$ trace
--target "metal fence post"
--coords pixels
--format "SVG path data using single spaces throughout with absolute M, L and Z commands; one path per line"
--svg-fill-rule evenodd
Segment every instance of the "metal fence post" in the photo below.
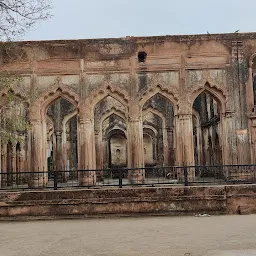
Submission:
M 122 188 L 122 170 L 119 170 L 119 188 Z
M 54 190 L 57 190 L 57 175 L 56 171 L 53 171 L 54 177 Z
M 187 186 L 188 186 L 188 170 L 186 166 L 184 168 L 184 185 Z

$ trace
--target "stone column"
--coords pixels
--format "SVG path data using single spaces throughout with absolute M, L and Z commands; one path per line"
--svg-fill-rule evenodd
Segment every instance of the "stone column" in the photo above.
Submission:
M 1 172 L 5 174 L 2 175 L 2 181 L 1 179 L 2 187 L 5 187 L 7 184 L 7 144 L 2 142 L 3 143 L 1 149 L 2 147 L 1 156 Z
M 253 75 L 252 64 L 251 62 L 249 69 L 249 75 L 247 84 L 246 89 L 247 95 L 246 93 L 247 106 L 247 110 L 250 114 L 254 106 L 254 98 L 253 81 Z
M 2 173 L 2 152 L 3 154 L 2 149 L 2 142 L 0 137 L 0 173 Z M 0 189 L 2 186 L 2 174 L 0 174 Z M 0 121 L 1 123 L 1 118 Z
M 131 118 L 128 123 L 128 167 L 131 168 L 143 168 L 144 166 L 144 157 L 143 136 L 143 124 L 142 117 L 138 117 L 140 118 Z M 131 170 L 129 173 L 128 177 L 132 183 L 143 183 L 145 178 L 145 171 L 143 170 Z
M 236 141 L 235 118 L 234 113 L 230 112 L 225 112 L 227 113 L 222 114 L 222 122 L 221 137 L 220 137 L 222 141 L 222 151 L 223 165 L 239 164 L 238 163 L 238 154 Z
M 98 170 L 102 170 L 103 168 L 103 145 L 102 138 L 102 134 L 101 130 L 99 133 L 98 130 L 95 134 L 96 151 L 97 152 L 96 157 L 96 169 Z M 103 171 L 97 171 L 97 180 L 99 181 L 103 179 Z
M 164 141 L 165 147 L 164 147 L 166 152 L 164 152 L 165 156 L 165 165 L 168 166 L 173 166 L 175 165 L 174 161 L 175 162 L 174 143 L 173 128 L 171 128 L 167 127 L 164 132 L 168 135 L 164 137 Z
M 47 129 L 47 125 L 45 119 L 43 123 L 42 122 L 42 127 L 43 131 L 42 138 L 43 148 L 42 152 L 43 156 L 42 160 L 43 170 L 45 172 L 44 177 L 45 175 L 45 180 L 47 183 L 48 179 L 48 164 L 47 160 L 48 152 L 48 146 Z
M 193 134 L 193 125 L 192 114 L 180 114 L 176 116 L 176 129 L 177 137 L 176 135 L 177 141 L 177 165 L 182 166 L 193 166 L 194 164 L 194 155 Z M 188 177 L 189 181 L 193 181 L 194 180 L 195 172 L 194 168 L 189 168 L 188 171 Z
M 61 171 L 62 169 L 62 152 L 63 154 L 62 149 L 62 131 L 57 131 L 55 132 L 56 140 L 56 171 Z
M 58 181 L 62 182 L 66 182 L 66 177 L 65 173 L 61 172 L 64 170 L 63 167 L 63 158 L 62 135 L 62 130 L 58 130 L 55 132 L 56 142 L 56 168 Z
M 110 167 L 108 166 L 109 162 L 109 153 L 110 155 L 109 149 L 109 145 L 108 140 L 107 138 L 103 138 L 103 146 L 102 144 L 103 148 L 103 169 Z
M 12 147 L 12 152 L 11 159 L 12 165 L 11 163 L 12 168 L 11 173 L 12 171 L 12 182 L 16 182 L 16 177 L 17 173 L 15 172 L 17 172 L 16 159 L 17 155 L 16 157 L 16 145 L 15 143 Z
M 82 170 L 91 170 L 89 171 L 83 172 L 81 171 L 80 175 L 79 180 L 80 185 L 89 186 L 94 185 L 96 182 L 96 171 L 95 173 L 96 166 L 95 147 L 94 126 L 92 119 L 86 118 L 80 118 L 79 140 L 80 148 L 80 158 L 79 169 Z
M 16 164 L 17 176 L 16 174 L 17 180 L 17 184 L 22 184 L 23 179 L 22 175 L 22 171 L 24 171 L 23 164 L 24 158 L 23 160 L 24 150 L 24 141 L 21 141 L 20 144 L 20 150 L 16 151 Z
M 250 139 L 249 141 L 251 157 L 251 162 L 252 164 L 255 163 L 256 154 L 255 153 L 255 131 L 254 133 L 255 127 L 254 129 L 255 123 L 255 115 L 256 113 L 252 111 L 254 110 L 255 112 L 254 105 L 254 98 L 253 79 L 253 72 L 252 68 L 253 62 L 250 62 L 249 65 L 249 70 L 248 81 L 246 85 L 246 98 L 247 104 L 248 122 L 248 126 Z
M 103 169 L 103 147 L 102 136 L 101 132 L 97 132 L 96 134 L 95 132 L 95 136 L 96 152 L 97 152 L 96 157 L 96 166 L 97 170 L 99 170 Z
M 63 125 L 62 132 L 62 156 L 63 170 L 67 170 L 66 171 L 70 170 L 70 159 L 68 159 L 68 142 L 69 144 L 69 152 L 70 152 L 73 145 L 72 146 L 73 141 L 72 140 L 68 141 L 67 140 L 67 134 L 65 125 Z M 69 164 L 68 166 L 68 162 L 69 160 Z
M 39 120 L 31 120 L 31 124 L 32 128 L 30 132 L 31 132 L 31 154 L 32 158 L 31 165 L 31 172 L 36 172 L 32 175 L 30 182 L 30 187 L 43 187 L 44 185 L 44 175 L 42 174 L 36 174 L 37 171 L 42 172 L 44 167 L 43 160 L 43 147 L 44 145 L 42 139 L 42 122 Z

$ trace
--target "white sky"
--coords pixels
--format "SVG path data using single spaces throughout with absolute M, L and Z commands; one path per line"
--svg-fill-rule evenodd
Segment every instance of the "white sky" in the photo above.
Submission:
M 66 39 L 73 39 L 134 36 L 169 35 L 178 34 L 204 34 L 208 31 L 211 33 L 231 33 L 239 29 L 242 32 L 256 32 L 256 0 L 52 0 L 54 5 L 53 8 L 53 18 L 46 22 L 43 22 L 24 36 L 24 40 L 43 40 Z

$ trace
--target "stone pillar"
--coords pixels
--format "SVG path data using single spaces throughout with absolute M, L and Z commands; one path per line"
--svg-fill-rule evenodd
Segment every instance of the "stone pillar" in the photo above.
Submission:
M 239 164 L 238 163 L 238 154 L 236 140 L 235 122 L 234 118 L 235 118 L 234 114 L 230 112 L 227 112 L 222 115 L 222 125 L 221 134 L 222 136 L 220 137 L 222 141 L 222 151 L 223 165 Z
M 0 174 L 1 172 L 0 177 L 0 189 L 2 186 L 2 152 L 3 154 L 2 149 L 2 142 L 0 137 Z M 1 123 L 1 118 L 0 121 Z
M 99 133 L 95 133 L 96 153 L 97 151 L 96 158 L 96 169 L 99 170 L 103 169 L 103 148 L 102 135 L 100 131 Z
M 16 144 L 14 144 L 12 148 L 12 152 L 11 159 L 12 165 L 11 163 L 12 168 L 11 172 L 13 173 L 12 176 L 12 182 L 16 182 L 16 177 L 17 173 L 15 172 L 17 172 L 16 159 L 17 155 L 16 157 Z
M 110 155 L 109 149 L 109 145 L 108 140 L 107 138 L 103 138 L 103 146 L 102 144 L 103 148 L 103 169 L 108 168 L 109 166 L 109 153 Z
M 55 132 L 56 140 L 56 169 L 57 171 L 61 171 L 62 169 L 62 152 L 63 154 L 62 149 L 62 131 L 57 131 Z
M 176 134 L 177 142 L 177 165 L 182 166 L 194 166 L 194 155 L 193 134 L 193 123 L 192 114 L 180 114 L 176 116 L 176 130 L 177 136 Z M 193 181 L 194 180 L 195 172 L 194 168 L 189 168 L 188 171 L 188 177 L 189 181 Z
M 144 168 L 144 157 L 143 136 L 143 124 L 142 117 L 138 118 L 131 118 L 131 119 L 128 123 L 128 167 L 131 168 Z M 143 183 L 145 178 L 145 171 L 143 170 L 131 170 L 128 176 L 131 182 L 134 183 Z
M 57 177 L 58 181 L 62 182 L 66 182 L 66 177 L 65 173 L 61 172 L 64 170 L 63 167 L 63 159 L 62 136 L 62 132 L 61 130 L 57 130 L 55 133 L 56 141 L 56 165 Z
M 73 147 L 72 142 L 72 140 L 68 141 L 67 138 L 67 134 L 65 125 L 63 125 L 62 134 L 62 156 L 63 170 L 67 170 L 66 171 L 70 170 L 70 159 L 68 159 L 68 142 L 69 144 L 69 153 L 71 150 L 72 145 Z M 68 166 L 68 162 L 69 160 L 69 164 Z
M 164 142 L 165 148 L 164 146 L 165 153 L 164 151 L 165 157 L 165 165 L 168 166 L 173 166 L 175 165 L 174 161 L 175 162 L 174 143 L 173 128 L 167 127 L 164 132 L 165 134 L 166 132 L 167 136 L 164 136 Z
M 80 185 L 89 186 L 94 185 L 96 182 L 96 173 L 95 171 L 96 167 L 95 146 L 94 128 L 94 124 L 92 120 L 87 118 L 80 118 L 79 140 L 80 148 L 80 159 L 79 168 L 81 172 L 79 176 L 79 181 Z M 83 172 L 82 170 L 91 170 L 89 171 Z
M 246 92 L 247 108 L 248 113 L 252 113 L 251 112 L 254 106 L 254 98 L 253 81 L 253 75 L 252 64 L 251 62 L 249 69 L 249 75 L 247 84 L 246 88 Z
M 47 183 L 48 179 L 48 164 L 47 160 L 48 152 L 48 146 L 47 129 L 47 125 L 45 119 L 42 126 L 43 131 L 42 138 L 43 148 L 42 153 L 43 157 L 42 160 L 43 170 L 46 174 L 45 173 L 46 178 L 45 180 Z
M 248 81 L 246 85 L 246 93 L 247 109 L 248 117 L 249 115 L 248 122 L 249 134 L 250 138 L 249 142 L 251 153 L 251 162 L 252 164 L 255 163 L 256 156 L 255 145 L 256 138 L 255 137 L 255 116 L 254 99 L 253 77 L 253 72 L 252 68 L 253 62 L 250 62 L 249 65 L 249 71 Z
M 2 148 L 1 155 L 1 172 L 3 173 L 1 179 L 2 188 L 3 186 L 4 188 L 7 184 L 7 144 L 2 142 L 3 143 L 1 147 Z
M 101 131 L 96 133 L 95 134 L 96 152 L 97 152 L 96 157 L 96 169 L 98 170 L 102 170 L 103 168 L 103 147 L 104 147 L 102 139 L 102 133 Z M 97 171 L 96 176 L 97 174 L 97 181 L 99 181 L 103 180 L 103 171 Z
M 30 184 L 28 185 L 31 187 L 43 187 L 44 185 L 44 176 L 42 173 L 38 174 L 36 172 L 44 172 L 43 171 L 43 166 L 44 168 L 43 159 L 43 149 L 44 143 L 43 145 L 42 130 L 42 122 L 39 120 L 32 120 L 31 123 L 32 128 L 31 133 L 31 154 L 32 158 L 31 165 L 31 172 L 35 172 L 32 176 L 31 174 Z
M 16 179 L 16 184 L 22 184 L 22 180 L 23 162 L 24 144 L 23 146 L 24 141 L 20 142 L 20 149 L 18 150 L 16 150 L 16 172 L 17 170 Z

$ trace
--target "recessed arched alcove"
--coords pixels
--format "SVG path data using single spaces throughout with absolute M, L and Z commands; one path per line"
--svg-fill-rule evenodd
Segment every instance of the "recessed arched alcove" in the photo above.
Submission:
M 70 101 L 63 97 L 57 97 L 50 102 L 46 108 L 45 115 L 43 119 L 47 121 L 45 122 L 46 130 L 46 135 L 43 139 L 47 139 L 47 150 L 46 154 L 47 160 L 47 168 L 50 175 L 55 171 L 67 171 L 66 173 L 62 173 L 59 178 L 64 182 L 69 174 L 69 171 L 77 170 L 78 166 L 78 152 L 77 133 L 78 127 L 77 108 Z
M 221 108 L 221 103 L 216 97 L 206 90 L 204 90 L 198 95 L 193 104 L 193 133 L 194 149 L 195 165 L 222 165 L 222 150 L 220 140 L 221 133 L 222 129 Z
M 150 147 L 152 147 L 151 144 L 154 145 L 152 149 L 154 153 L 154 159 L 150 161 L 147 153 L 144 158 L 145 165 L 166 166 L 173 166 L 175 163 L 175 155 L 174 132 L 174 104 L 161 93 L 157 92 L 157 93 L 153 95 L 144 103 L 142 107 L 143 115 L 143 122 L 144 132 L 147 128 L 147 130 L 157 131 L 151 134 L 152 144 L 146 143 Z M 144 135 L 144 142 L 147 138 L 148 143 L 148 137 Z M 146 147 L 146 152 L 150 152 L 149 151 Z
M 126 106 L 120 101 L 111 95 L 107 95 L 97 103 L 94 108 L 94 129 L 95 135 L 96 157 L 96 161 L 97 169 L 116 167 L 127 167 L 127 148 L 126 135 L 127 131 L 126 114 Z

